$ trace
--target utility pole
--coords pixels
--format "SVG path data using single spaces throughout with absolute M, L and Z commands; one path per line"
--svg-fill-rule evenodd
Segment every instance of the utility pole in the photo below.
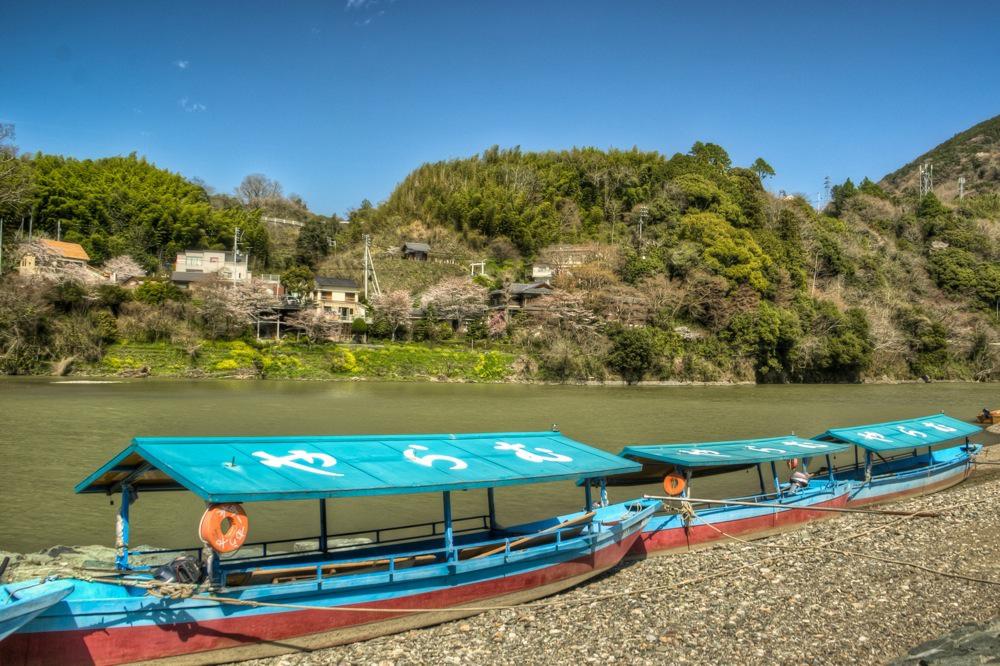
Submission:
M 959 192 L 959 200 L 964 199 L 964 189 L 966 181 L 965 176 L 961 176 L 958 178 Z
M 234 235 L 233 252 L 234 256 L 233 275 L 233 285 L 236 286 L 237 282 L 239 258 L 239 249 L 238 245 L 240 237 L 240 229 L 237 225 L 234 229 Z
M 4 219 L 0 217 L 0 276 L 2 276 L 3 264 L 2 266 L 3 252 L 3 235 Z
M 29 222 L 28 241 L 32 240 L 33 218 L 33 210 L 30 214 L 29 218 Z
M 638 240 L 639 244 L 640 254 L 643 259 L 645 258 L 643 251 L 644 247 L 643 242 L 643 229 L 644 223 L 648 214 L 648 206 L 644 205 L 640 205 L 638 208 L 639 228 Z
M 364 242 L 364 297 L 367 302 L 369 295 L 369 282 L 371 282 L 375 295 L 380 295 L 381 291 L 370 250 L 371 239 L 370 235 L 365 234 L 363 238 Z
M 61 220 L 57 220 L 57 241 L 61 241 Z

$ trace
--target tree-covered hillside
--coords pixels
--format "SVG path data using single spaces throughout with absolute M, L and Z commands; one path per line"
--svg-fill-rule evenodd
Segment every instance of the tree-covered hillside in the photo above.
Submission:
M 7 273 L 23 226 L 82 243 L 96 264 L 130 254 L 152 272 L 166 273 L 174 251 L 191 247 L 230 247 L 234 227 L 239 226 L 256 271 L 281 272 L 287 284 L 308 284 L 314 274 L 361 278 L 362 238 L 368 234 L 386 296 L 369 303 L 374 319 L 368 336 L 435 342 L 454 336 L 446 311 L 471 319 L 462 339 L 516 354 L 522 376 L 555 380 L 624 378 L 628 380 L 806 382 L 916 378 L 990 379 L 1000 373 L 996 310 L 1000 291 L 1000 196 L 984 190 L 959 202 L 929 195 L 919 200 L 867 180 L 835 186 L 830 207 L 818 212 L 800 197 L 774 197 L 763 186 L 774 170 L 761 158 L 748 167 L 734 166 L 723 147 L 701 142 L 669 158 L 655 151 L 583 149 L 538 153 L 492 148 L 472 158 L 427 164 L 416 169 L 379 206 L 363 201 L 345 223 L 310 212 L 299 196 L 284 196 L 280 185 L 259 174 L 248 176 L 232 195 L 220 194 L 133 156 L 84 161 L 49 155 L 19 156 L 0 136 L 0 218 L 4 219 Z M 249 296 L 234 304 L 222 295 L 191 301 L 162 281 L 152 281 L 135 303 L 129 294 L 88 293 L 84 286 L 38 288 L 35 299 L 9 299 L 0 317 L 16 335 L 0 338 L 0 359 L 16 352 L 16 371 L 32 371 L 65 356 L 99 357 L 105 345 L 121 339 L 174 344 L 197 353 L 198 340 L 249 336 Z M 554 242 L 587 245 L 589 259 L 554 278 L 555 294 L 541 298 L 530 311 L 508 315 L 485 310 L 484 293 L 526 280 L 533 262 L 549 258 Z M 427 241 L 432 249 L 429 262 L 404 261 L 398 253 L 402 241 Z M 470 281 L 469 263 L 485 262 L 486 273 Z
M 587 359 L 604 358 L 626 329 L 641 328 L 650 347 L 649 374 L 664 379 L 788 381 L 833 381 L 880 377 L 988 377 L 994 359 L 987 342 L 995 338 L 995 322 L 987 314 L 988 296 L 994 288 L 995 232 L 928 198 L 920 207 L 899 201 L 867 179 L 858 189 L 848 182 L 835 188 L 835 204 L 821 214 L 800 198 L 779 199 L 766 192 L 761 181 L 774 171 L 761 159 L 748 168 L 735 167 L 722 147 L 699 142 L 687 153 L 667 158 L 655 152 L 584 149 L 539 154 L 493 148 L 473 158 L 423 165 L 410 174 L 382 205 L 357 218 L 358 226 L 391 243 L 399 240 L 399 229 L 425 229 L 439 237 L 445 229 L 474 256 L 492 259 L 494 275 L 516 280 L 543 246 L 557 242 L 596 242 L 610 248 L 605 257 L 558 279 L 557 284 L 598 322 L 595 327 L 549 327 L 542 332 L 524 321 L 522 343 L 531 347 L 544 375 L 584 377 L 602 374 Z

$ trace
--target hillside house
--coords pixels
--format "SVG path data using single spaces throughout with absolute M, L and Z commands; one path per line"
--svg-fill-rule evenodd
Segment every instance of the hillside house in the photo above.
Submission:
M 537 269 L 538 273 L 538 279 L 545 279 L 585 264 L 607 258 L 599 245 L 594 243 L 586 244 L 559 244 L 547 246 L 540 251 L 538 261 L 532 266 L 533 280 Z
M 365 307 L 360 301 L 360 288 L 356 281 L 352 279 L 319 276 L 315 278 L 314 290 L 311 295 L 311 300 L 313 307 L 334 316 L 348 327 L 357 318 L 365 318 Z
M 92 281 L 101 281 L 106 279 L 104 274 L 89 265 L 90 256 L 80 244 L 46 239 L 37 239 L 28 242 L 20 260 L 18 268 L 18 273 L 25 276 L 70 277 Z
M 489 293 L 489 306 L 493 309 L 502 309 L 508 312 L 519 311 L 528 311 L 532 309 L 532 303 L 538 298 L 552 294 L 556 289 L 546 281 L 537 281 L 529 283 L 512 283 L 507 288 L 494 290 Z
M 226 280 L 232 280 L 238 282 L 249 281 L 252 276 L 248 266 L 248 256 L 244 254 L 236 255 L 232 252 L 220 250 L 186 250 L 177 254 L 171 281 L 185 289 L 192 284 L 209 280 L 217 277 Z
M 405 242 L 402 247 L 403 258 L 406 259 L 422 261 L 427 261 L 431 250 L 429 245 L 425 243 L 415 242 Z

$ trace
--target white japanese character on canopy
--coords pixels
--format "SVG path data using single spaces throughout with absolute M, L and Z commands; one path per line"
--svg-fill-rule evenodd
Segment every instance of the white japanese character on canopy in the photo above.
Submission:
M 462 470 L 468 468 L 468 463 L 456 457 L 440 454 L 417 455 L 417 451 L 428 451 L 429 447 L 417 444 L 410 444 L 407 449 L 403 452 L 404 458 L 413 463 L 430 468 L 438 461 L 443 461 L 451 463 L 450 470 Z
M 252 455 L 261 459 L 260 462 L 265 465 L 274 468 L 288 467 L 313 474 L 335 477 L 345 476 L 339 473 L 324 470 L 314 466 L 318 462 L 324 468 L 335 466 L 337 462 L 333 456 L 320 452 L 311 452 L 303 450 L 290 450 L 287 455 L 281 456 L 275 455 L 262 451 L 253 452 Z M 310 464 L 306 465 L 297 461 L 303 461 Z
M 494 447 L 495 450 L 504 451 L 513 451 L 517 457 L 527 461 L 535 463 L 548 462 L 558 462 L 562 463 L 573 461 L 572 457 L 557 453 L 548 448 L 538 447 L 534 447 L 533 451 L 536 451 L 547 455 L 540 455 L 526 449 L 524 444 L 498 441 Z

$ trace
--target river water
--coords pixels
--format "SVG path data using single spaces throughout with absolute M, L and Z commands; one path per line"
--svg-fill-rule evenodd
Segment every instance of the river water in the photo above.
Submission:
M 718 440 L 795 434 L 808 437 L 833 427 L 921 416 L 941 411 L 969 420 L 985 406 L 997 407 L 996 386 L 979 384 L 618 387 L 349 382 L 128 380 L 117 383 L 79 383 L 49 378 L 3 378 L 0 389 L 0 550 L 30 552 L 58 544 L 112 544 L 116 507 L 106 496 L 73 494 L 74 485 L 124 447 L 133 436 L 284 435 L 548 430 L 555 423 L 569 437 L 615 453 L 624 445 Z M 174 547 L 194 545 L 203 503 L 189 492 L 145 493 L 133 507 L 132 543 Z M 330 501 L 330 532 L 344 532 L 440 519 L 439 496 L 405 496 Z M 583 492 L 566 482 L 497 490 L 499 520 L 506 524 L 580 509 Z M 250 504 L 251 540 L 313 536 L 318 533 L 317 501 Z M 699 481 L 699 496 L 722 496 L 754 490 L 757 474 L 746 471 Z M 484 491 L 468 491 L 454 497 L 456 516 L 485 513 Z M 612 488 L 612 500 L 638 496 L 644 488 Z

